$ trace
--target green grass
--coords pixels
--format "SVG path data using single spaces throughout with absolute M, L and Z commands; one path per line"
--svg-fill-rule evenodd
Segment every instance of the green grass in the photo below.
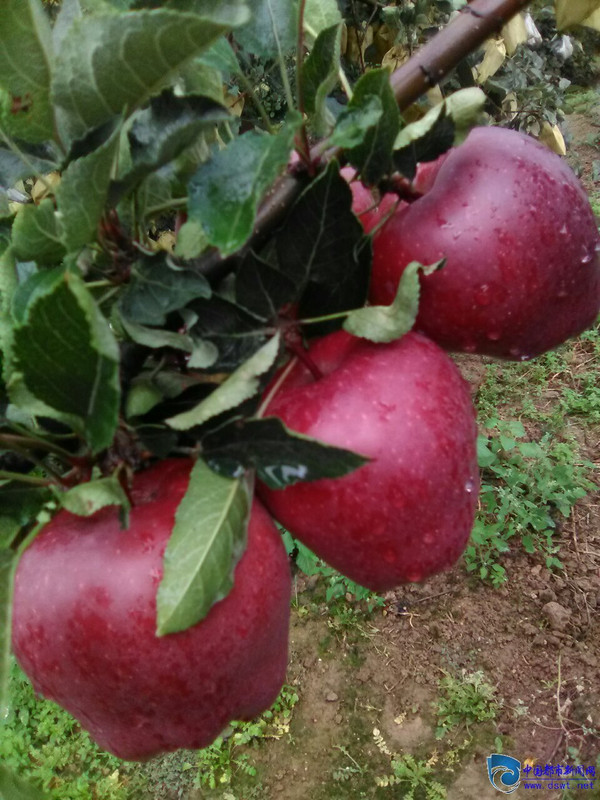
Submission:
M 0 724 L 0 763 L 35 786 L 44 789 L 51 800 L 132 800 L 143 795 L 145 784 L 137 766 L 122 761 L 98 748 L 86 732 L 82 730 L 71 716 L 53 703 L 37 698 L 30 684 L 14 661 L 11 668 L 8 716 Z
M 549 568 L 562 568 L 555 532 L 560 521 L 569 517 L 576 502 L 599 487 L 590 480 L 597 467 L 580 455 L 581 448 L 572 435 L 576 429 L 600 423 L 600 385 L 597 366 L 600 361 L 600 328 L 598 324 L 578 338 L 530 362 L 522 363 L 500 362 L 487 365 L 485 378 L 477 393 L 478 418 L 484 435 L 479 438 L 478 451 L 482 477 L 480 508 L 465 558 L 468 571 L 497 586 L 508 578 L 502 559 L 516 545 L 530 553 L 542 552 Z M 532 423 L 537 431 L 533 442 L 527 434 L 523 421 Z
M 501 707 L 501 703 L 496 696 L 496 688 L 486 681 L 483 671 L 478 671 L 471 673 L 464 670 L 457 676 L 446 671 L 439 683 L 439 696 L 434 705 L 437 718 L 436 738 L 441 739 L 450 731 L 464 726 L 468 732 L 472 725 L 495 719 Z
M 402 794 L 403 800 L 444 800 L 447 796 L 445 787 L 438 781 L 434 779 L 435 756 L 426 760 L 417 758 L 410 754 L 401 754 L 391 759 L 392 774 L 377 779 L 377 785 L 384 787 L 398 785 Z
M 559 568 L 563 566 L 558 555 L 558 545 L 554 538 L 558 520 L 569 517 L 576 502 L 597 487 L 588 477 L 594 465 L 580 458 L 576 445 L 555 439 L 552 434 L 546 433 L 537 441 L 528 441 L 523 424 L 517 420 L 500 420 L 494 417 L 484 423 L 490 434 L 478 438 L 478 454 L 482 475 L 480 494 L 480 508 L 465 556 L 467 570 L 478 574 L 480 578 L 499 585 L 507 579 L 506 569 L 499 561 L 517 543 L 529 553 L 543 552 L 548 568 Z
M 168 791 L 184 798 L 193 787 L 213 788 L 227 786 L 239 775 L 254 777 L 256 773 L 251 754 L 261 740 L 280 738 L 288 734 L 292 711 L 299 699 L 294 687 L 284 686 L 279 697 L 270 710 L 251 722 L 232 722 L 227 731 L 210 746 L 200 751 L 180 751 L 154 759 L 142 765 L 122 761 L 100 749 L 70 715 L 55 704 L 36 696 L 29 682 L 14 660 L 11 669 L 8 713 L 0 725 L 0 763 L 33 786 L 44 790 L 50 800 L 136 800 L 140 798 L 161 797 Z
M 212 789 L 231 783 L 235 776 L 240 775 L 255 777 L 257 772 L 248 749 L 257 746 L 262 739 L 279 739 L 288 734 L 293 709 L 300 698 L 293 687 L 285 685 L 274 705 L 257 719 L 250 722 L 232 722 L 226 734 L 217 738 L 213 744 L 198 752 L 197 763 L 196 787 L 208 787 Z

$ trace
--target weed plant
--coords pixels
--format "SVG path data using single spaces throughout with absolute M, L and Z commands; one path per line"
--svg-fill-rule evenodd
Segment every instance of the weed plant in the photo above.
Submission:
M 239 773 L 252 777 L 256 776 L 256 769 L 247 750 L 248 746 L 256 747 L 261 740 L 270 739 L 279 739 L 288 734 L 293 709 L 299 698 L 294 688 L 285 684 L 278 698 L 272 708 L 262 714 L 260 718 L 249 722 L 233 721 L 225 734 L 219 737 L 208 747 L 198 752 L 197 764 L 198 766 L 195 787 L 208 787 L 214 790 L 217 786 L 230 784 L 234 776 Z
M 498 562 L 502 555 L 510 551 L 512 540 L 517 540 L 528 553 L 540 552 L 544 554 L 547 568 L 559 568 L 563 566 L 558 555 L 559 546 L 554 537 L 559 517 L 568 518 L 576 502 L 597 486 L 587 477 L 594 465 L 578 457 L 577 450 L 573 445 L 555 440 L 548 432 L 537 442 L 525 441 L 526 433 L 523 425 L 519 420 L 502 421 L 493 417 L 485 423 L 491 434 L 478 438 L 478 456 L 482 474 L 479 511 L 465 556 L 467 570 L 478 574 L 480 578 L 500 586 L 506 579 L 506 569 Z
M 454 675 L 446 671 L 439 683 L 439 696 L 434 705 L 437 718 L 436 738 L 441 739 L 451 730 L 464 726 L 468 732 L 471 725 L 495 719 L 501 706 L 496 696 L 496 688 L 486 681 L 484 673 L 480 670 L 469 674 L 464 670 L 458 675 Z
M 9 705 L 4 720 L 0 722 L 0 763 L 47 793 L 48 800 L 131 800 L 144 796 L 145 782 L 137 766 L 122 761 L 98 748 L 86 732 L 82 730 L 71 716 L 53 703 L 37 697 L 31 685 L 14 660 L 11 666 Z

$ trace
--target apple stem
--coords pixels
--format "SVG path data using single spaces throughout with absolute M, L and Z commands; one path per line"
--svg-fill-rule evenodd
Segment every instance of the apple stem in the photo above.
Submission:
M 412 182 L 402 175 L 394 175 L 389 181 L 385 182 L 381 188 L 381 191 L 386 192 L 392 192 L 396 194 L 400 200 L 403 200 L 408 203 L 414 202 L 423 196 L 421 192 L 419 192 L 413 187 Z
M 287 344 L 291 351 L 303 364 L 317 381 L 323 378 L 323 374 L 310 356 L 306 349 L 301 346 L 298 342 L 292 342 Z
M 395 213 L 400 203 L 400 198 L 396 201 L 391 208 L 380 218 L 370 231 L 368 235 L 373 238 L 376 234 L 387 222 Z

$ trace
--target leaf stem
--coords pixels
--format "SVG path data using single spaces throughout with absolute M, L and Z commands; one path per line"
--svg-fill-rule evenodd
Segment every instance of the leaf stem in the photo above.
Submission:
M 347 317 L 353 311 L 351 310 L 347 311 L 343 311 L 321 316 L 298 320 L 292 324 L 315 324 L 323 322 L 326 322 Z
M 269 13 L 271 17 L 272 28 L 277 46 L 277 60 L 288 107 L 290 111 L 295 108 L 293 95 L 291 89 L 284 56 L 278 34 L 276 22 L 273 16 L 273 12 L 269 3 Z
M 86 283 L 86 289 L 91 289 L 104 288 L 115 285 L 110 281 L 105 279 L 103 280 L 92 281 Z
M 189 203 L 189 199 L 187 196 L 183 198 L 174 198 L 170 201 L 151 206 L 145 209 L 145 216 L 148 217 L 177 208 L 185 207 Z
M 293 357 L 288 364 L 283 370 L 271 388 L 259 407 L 256 414 L 256 418 L 262 418 L 268 406 L 283 384 L 298 361 L 298 357 Z
M 47 487 L 53 484 L 56 485 L 60 485 L 59 481 L 52 479 L 47 479 L 35 476 L 4 470 L 0 470 L 0 480 L 19 481 L 28 484 L 43 487 Z
M 249 95 L 257 110 L 265 126 L 267 132 L 270 134 L 274 134 L 274 128 L 264 106 L 258 97 L 251 82 L 241 70 L 238 76 L 244 88 L 244 91 Z
M 3 433 L 0 436 L 0 445 L 6 445 L 7 449 L 18 448 L 20 452 L 28 447 L 33 447 L 46 450 L 51 453 L 70 461 L 74 455 L 58 445 L 32 435 L 11 434 Z
M 297 50 L 296 55 L 296 91 L 299 111 L 302 116 L 303 121 L 299 132 L 296 138 L 299 142 L 298 151 L 304 162 L 310 167 L 310 147 L 305 120 L 305 112 L 304 97 L 302 83 L 302 69 L 304 58 L 304 33 L 306 0 L 300 0 L 299 8 L 298 25 Z

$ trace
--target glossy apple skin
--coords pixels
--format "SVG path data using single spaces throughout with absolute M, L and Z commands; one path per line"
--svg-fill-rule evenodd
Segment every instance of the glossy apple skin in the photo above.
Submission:
M 398 202 L 396 195 L 389 193 L 383 195 L 378 202 L 369 188 L 359 181 L 354 179 L 357 170 L 352 167 L 348 166 L 340 169 L 340 174 L 348 181 L 352 194 L 352 210 L 362 224 L 365 233 L 370 233 L 379 222 L 382 217 L 389 213 Z
M 422 297 L 416 326 L 447 350 L 473 352 L 509 359 L 524 360 L 549 350 L 592 325 L 600 309 L 600 266 L 597 250 L 599 240 L 596 222 L 585 192 L 566 162 L 530 137 L 514 131 L 496 128 L 477 128 L 434 169 L 430 191 L 395 216 L 376 234 L 370 300 L 376 304 L 392 303 L 403 268 L 414 259 L 428 264 L 447 257 L 445 268 L 422 279 Z
M 372 461 L 345 477 L 297 484 L 280 491 L 259 486 L 259 494 L 275 518 L 322 559 L 353 580 L 376 591 L 385 591 L 407 581 L 418 581 L 450 567 L 463 552 L 473 524 L 478 486 L 475 419 L 468 388 L 449 356 L 427 338 L 415 332 L 387 345 L 374 344 L 339 331 L 316 342 L 308 352 L 324 376 L 316 381 L 304 366 L 297 363 L 266 411 L 280 418 L 293 430 L 370 457 Z
M 232 592 L 212 607 L 203 621 L 183 632 L 156 638 L 156 592 L 162 573 L 162 558 L 177 507 L 188 485 L 190 461 L 174 459 L 162 462 L 134 477 L 130 528 L 121 531 L 116 508 L 106 508 L 85 519 L 62 511 L 51 521 L 24 554 L 17 570 L 13 612 L 13 648 L 17 659 L 39 693 L 65 707 L 103 748 L 126 760 L 144 760 L 156 754 L 181 748 L 201 748 L 210 744 L 232 719 L 250 719 L 273 704 L 283 683 L 286 669 L 291 581 L 285 548 L 271 519 L 259 502 L 253 503 L 247 549 L 236 567 Z

